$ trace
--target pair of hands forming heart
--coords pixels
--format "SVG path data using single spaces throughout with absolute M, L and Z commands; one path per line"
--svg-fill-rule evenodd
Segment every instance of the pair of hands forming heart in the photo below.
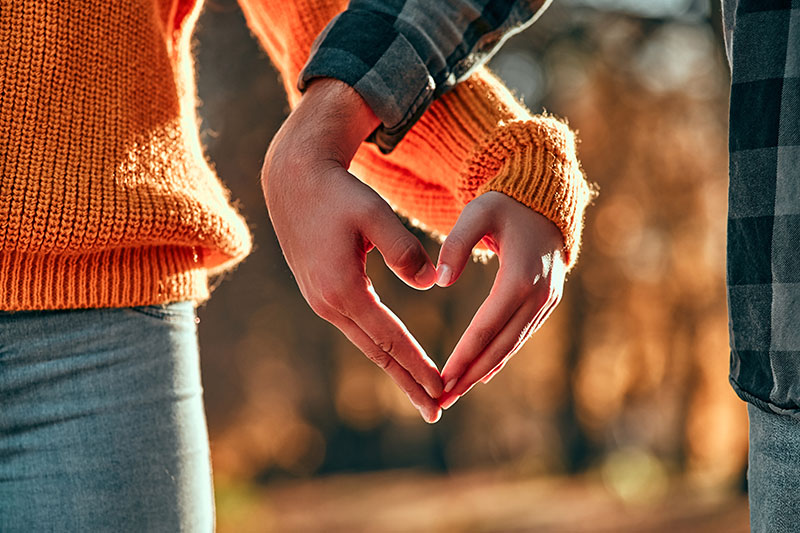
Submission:
M 314 311 L 342 331 L 363 353 L 383 369 L 406 394 L 427 422 L 437 422 L 442 412 L 479 381 L 488 382 L 550 314 L 560 300 L 566 270 L 561 233 L 549 220 L 500 192 L 485 192 L 467 205 L 442 246 L 436 268 L 420 243 L 403 225 L 380 195 L 345 170 L 360 144 L 378 125 L 378 120 L 355 91 L 337 80 L 326 79 L 313 82 L 271 143 L 262 172 L 262 183 L 272 223 L 287 261 L 303 295 Z M 447 287 L 457 280 L 477 243 L 482 240 L 500 257 L 500 267 L 491 291 L 466 330 L 441 372 L 396 316 L 379 300 L 365 271 L 366 254 L 375 246 L 394 273 L 413 288 L 428 289 L 436 283 Z

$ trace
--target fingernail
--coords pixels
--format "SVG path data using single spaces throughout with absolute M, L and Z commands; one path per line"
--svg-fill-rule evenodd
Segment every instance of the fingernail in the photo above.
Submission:
M 433 424 L 439 421 L 442 415 L 442 411 L 441 409 L 437 409 L 432 418 L 425 418 L 426 422 L 430 424 Z
M 430 277 L 432 267 L 426 262 L 419 270 L 415 275 L 415 281 L 421 284 L 427 284 Z
M 441 394 L 440 390 L 436 388 L 432 388 L 431 386 L 427 385 L 423 385 L 423 387 L 428 394 L 432 399 L 434 399 L 438 398 Z
M 457 382 L 457 378 L 452 378 L 452 379 L 448 381 L 444 388 L 444 393 L 450 392 L 456 383 Z
M 453 406 L 459 398 L 459 396 L 453 396 L 440 405 L 440 407 L 444 410 L 446 410 Z
M 444 264 L 439 267 L 437 279 L 436 284 L 442 287 L 446 287 L 451 281 L 453 273 L 451 268 L 448 265 Z

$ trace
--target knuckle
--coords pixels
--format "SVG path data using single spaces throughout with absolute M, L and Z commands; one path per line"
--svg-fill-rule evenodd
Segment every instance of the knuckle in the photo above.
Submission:
M 468 213 L 472 215 L 478 214 L 479 215 L 485 213 L 489 207 L 486 205 L 492 198 L 485 193 L 478 196 L 466 204 L 463 210 L 464 213 Z
M 421 246 L 412 236 L 405 236 L 397 239 L 391 248 L 391 257 L 393 258 L 394 266 L 401 269 L 412 268 L 420 266 L 423 260 L 421 256 Z
M 367 357 L 383 370 L 387 370 L 394 364 L 394 359 L 387 353 L 384 351 L 376 350 L 367 354 Z
M 341 283 L 333 283 L 319 290 L 322 292 L 320 297 L 326 306 L 344 317 L 351 318 L 354 313 L 352 310 L 358 307 L 355 303 L 357 292 L 354 288 Z
M 447 248 L 453 253 L 457 255 L 466 255 L 470 251 L 466 242 L 462 236 L 456 233 L 452 233 L 447 236 L 445 243 Z
M 384 353 L 389 354 L 393 353 L 394 347 L 394 342 L 390 339 L 387 339 L 376 342 L 376 346 Z
M 384 201 L 378 197 L 370 198 L 363 207 L 363 215 L 369 220 L 379 220 L 387 217 L 394 217 L 394 213 L 392 211 L 390 206 Z
M 331 285 L 320 288 L 320 298 L 326 305 L 340 311 L 343 307 L 342 302 L 343 304 L 342 292 L 339 288 Z

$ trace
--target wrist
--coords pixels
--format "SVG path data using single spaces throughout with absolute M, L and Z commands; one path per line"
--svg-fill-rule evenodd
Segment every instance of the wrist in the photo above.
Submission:
M 283 183 L 298 183 L 302 178 L 314 180 L 335 168 L 347 169 L 352 158 L 360 145 L 380 122 L 357 92 L 343 82 L 330 78 L 319 78 L 309 85 L 302 98 L 271 141 L 262 169 L 261 181 L 268 207 Z
M 584 211 L 594 196 L 594 189 L 586 180 L 575 153 L 576 141 L 574 135 L 565 124 L 552 117 L 535 116 L 528 120 L 502 125 L 477 148 L 465 166 L 459 191 L 462 198 L 467 201 L 473 197 L 491 191 L 500 192 L 537 212 L 553 223 L 559 230 L 563 239 L 565 259 L 570 268 L 574 265 L 580 246 Z
M 351 87 L 345 83 L 333 78 L 318 78 L 310 82 L 291 118 L 297 121 L 298 126 L 306 131 L 304 142 L 307 148 L 326 154 L 326 158 L 334 158 L 346 168 L 363 141 L 379 126 L 380 122 L 363 98 Z

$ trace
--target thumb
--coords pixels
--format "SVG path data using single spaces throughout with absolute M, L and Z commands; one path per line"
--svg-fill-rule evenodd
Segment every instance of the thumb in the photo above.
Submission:
M 419 240 L 408 231 L 391 209 L 387 205 L 386 210 L 365 224 L 363 235 L 379 250 L 386 264 L 399 278 L 412 287 L 419 289 L 428 289 L 436 282 L 436 271 L 430 258 Z
M 440 249 L 437 270 L 437 284 L 443 287 L 447 287 L 455 282 L 461 274 L 475 246 L 491 229 L 489 217 L 487 211 L 473 202 L 464 208 L 452 230 L 447 236 Z

